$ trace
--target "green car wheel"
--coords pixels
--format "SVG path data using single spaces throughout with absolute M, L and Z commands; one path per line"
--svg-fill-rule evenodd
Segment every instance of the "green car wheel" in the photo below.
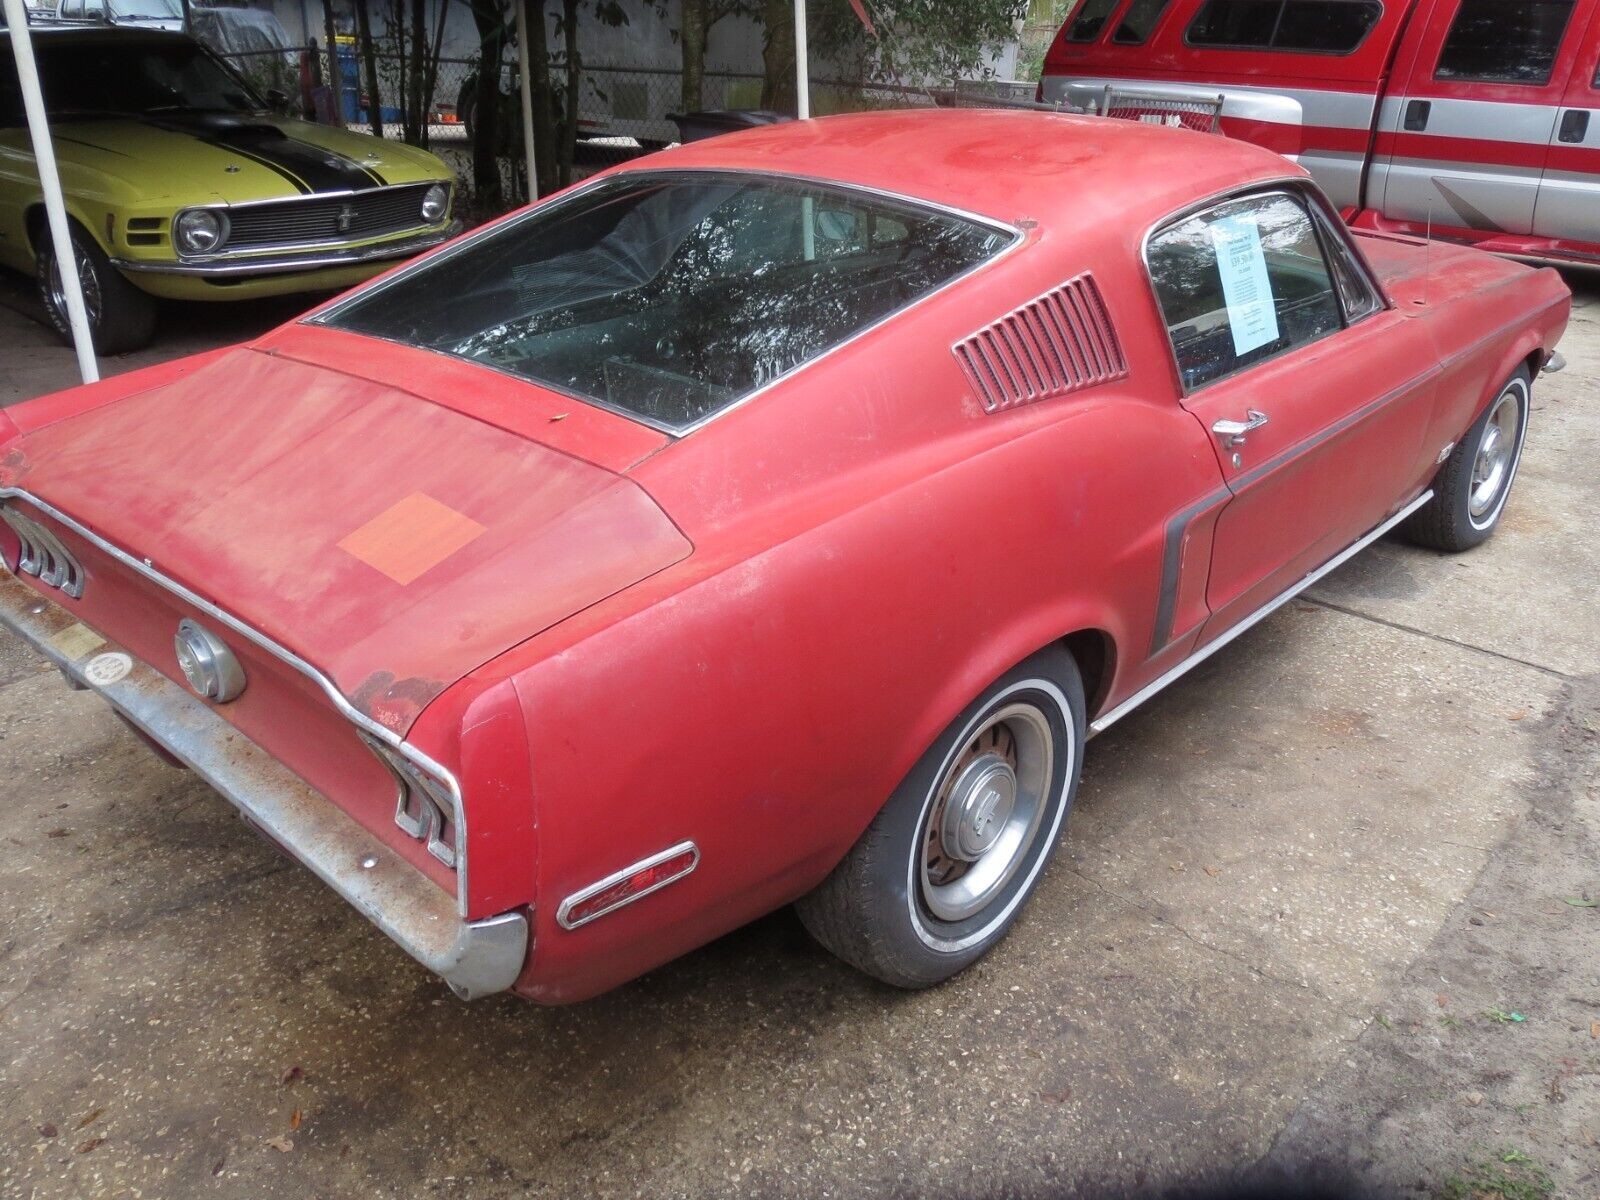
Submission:
M 95 351 L 105 356 L 136 350 L 149 342 L 155 328 L 156 300 L 124 280 L 98 246 L 75 225 L 71 232 L 82 290 Z M 56 332 L 69 345 L 72 339 L 63 282 L 53 243 L 47 234 L 41 237 L 36 262 L 36 281 L 42 303 Z

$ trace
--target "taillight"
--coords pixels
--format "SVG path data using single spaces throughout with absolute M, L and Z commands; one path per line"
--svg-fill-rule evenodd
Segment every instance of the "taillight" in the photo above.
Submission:
M 386 765 L 396 780 L 398 790 L 394 820 L 397 826 L 409 836 L 426 843 L 428 852 L 447 867 L 455 870 L 458 859 L 459 820 L 455 793 L 447 782 L 438 778 L 395 750 L 366 735 L 362 739 Z

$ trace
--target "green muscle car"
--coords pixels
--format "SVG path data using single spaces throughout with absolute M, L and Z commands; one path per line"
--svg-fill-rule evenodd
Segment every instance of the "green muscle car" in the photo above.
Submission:
M 230 300 L 346 288 L 452 235 L 453 172 L 436 157 L 420 149 L 280 116 L 209 49 L 183 34 L 128 30 L 41 27 L 34 31 L 35 49 L 96 347 L 102 353 L 119 353 L 142 345 L 153 331 L 157 298 Z M 34 273 L 46 309 L 59 332 L 67 336 L 65 304 L 12 56 L 0 54 L 0 265 Z

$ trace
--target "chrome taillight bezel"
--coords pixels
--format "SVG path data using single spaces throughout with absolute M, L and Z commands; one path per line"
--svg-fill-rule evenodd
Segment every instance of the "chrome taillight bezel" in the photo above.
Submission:
M 447 781 L 438 778 L 399 752 L 362 733 L 362 740 L 386 767 L 395 781 L 397 791 L 394 821 L 397 827 L 408 836 L 424 843 L 429 854 L 450 870 L 457 869 L 460 859 L 459 834 L 463 826 L 460 818 L 458 797 Z

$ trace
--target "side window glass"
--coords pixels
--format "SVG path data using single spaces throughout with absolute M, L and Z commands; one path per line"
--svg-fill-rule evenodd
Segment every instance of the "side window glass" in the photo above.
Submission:
M 1463 0 L 1447 35 L 1435 73 L 1435 79 L 1514 83 L 1539 86 L 1550 82 L 1558 50 L 1574 8 L 1574 0 Z
M 1255 49 L 1338 55 L 1353 54 L 1382 15 L 1382 3 L 1372 0 L 1207 0 L 1190 24 L 1185 37 L 1190 45 L 1238 49 Z
M 1133 0 L 1117 26 L 1112 39 L 1116 44 L 1141 45 L 1148 40 L 1168 7 L 1171 0 Z
M 1157 232 L 1148 245 L 1148 265 L 1186 391 L 1191 390 L 1339 330 L 1344 323 L 1339 299 L 1311 217 L 1299 202 L 1280 192 L 1226 202 Z
M 1066 40 L 1073 42 L 1091 42 L 1097 39 L 1102 31 L 1109 16 L 1121 0 L 1080 0 L 1069 19 L 1066 28 Z

